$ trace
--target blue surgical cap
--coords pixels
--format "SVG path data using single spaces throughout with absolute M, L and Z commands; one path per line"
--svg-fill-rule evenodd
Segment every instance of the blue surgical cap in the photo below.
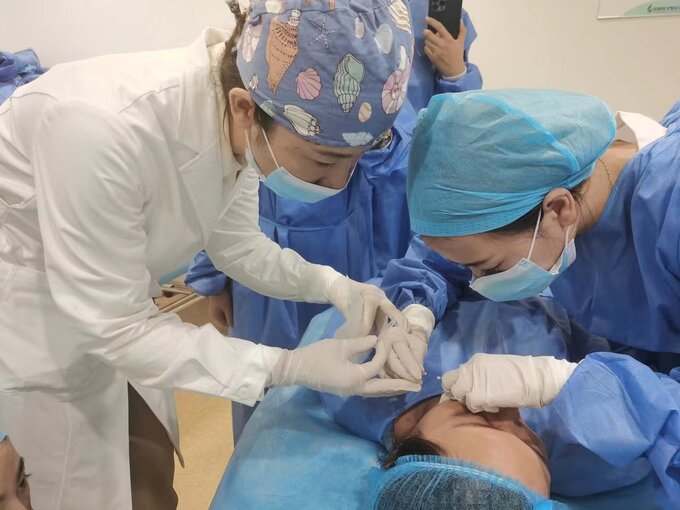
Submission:
M 510 224 L 538 206 L 550 191 L 556 188 L 572 189 L 591 175 L 596 162 L 609 147 L 615 136 L 616 126 L 613 115 L 603 102 L 591 96 L 548 90 L 498 90 L 436 95 L 420 114 L 410 153 L 408 183 L 408 202 L 412 228 L 416 233 L 433 237 L 462 236 L 492 231 Z
M 6 439 L 7 436 L 4 432 L 0 431 L 0 442 L 1 442 Z
M 373 510 L 481 509 L 490 510 L 545 510 L 567 508 L 563 505 L 548 499 L 519 483 L 504 476 L 476 465 L 447 457 L 412 455 L 399 458 L 394 467 L 384 471 L 374 490 Z
M 409 10 L 404 0 L 251 0 L 243 34 L 237 47 L 237 64 L 242 78 L 257 104 L 279 124 L 313 142 L 325 145 L 343 147 L 370 145 L 393 124 L 405 99 L 413 55 L 413 36 Z

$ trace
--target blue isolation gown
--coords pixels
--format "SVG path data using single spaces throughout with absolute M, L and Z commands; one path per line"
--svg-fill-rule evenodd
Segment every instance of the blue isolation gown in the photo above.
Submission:
M 388 262 L 405 254 L 411 235 L 406 198 L 406 178 L 410 138 L 419 110 L 427 105 L 432 95 L 482 88 L 482 80 L 479 70 L 474 64 L 466 63 L 468 73 L 456 80 L 443 80 L 423 52 L 424 40 L 423 33 L 428 1 L 414 0 L 410 5 L 420 13 L 413 14 L 416 49 L 406 101 L 395 123 L 392 143 L 385 149 L 370 151 L 362 157 L 346 190 L 335 196 L 315 204 L 307 204 L 281 198 L 264 186 L 260 185 L 260 227 L 265 234 L 280 245 L 294 250 L 310 262 L 327 265 L 357 281 L 364 281 L 382 274 Z M 284 348 L 296 348 L 312 317 L 326 309 L 327 305 L 283 301 L 262 296 L 236 282 L 228 282 L 226 276 L 215 269 L 206 254 L 202 251 L 192 263 L 185 282 L 202 295 L 218 295 L 229 283 L 233 300 L 234 324 L 230 334 L 236 337 Z M 234 436 L 237 441 L 253 409 L 234 404 L 233 409 Z M 466 55 L 477 34 L 466 13 L 464 19 L 468 30 L 466 41 Z
M 628 352 L 665 373 L 680 363 L 680 302 L 680 101 L 662 121 L 668 128 L 667 134 L 638 152 L 622 171 L 601 217 L 596 225 L 576 238 L 577 259 L 570 268 L 552 284 L 550 291 L 571 316 L 589 331 L 622 346 L 621 352 Z M 383 287 L 390 298 L 402 307 L 413 302 L 429 307 L 439 319 L 444 310 L 462 296 L 470 293 L 468 286 L 470 275 L 467 270 L 438 256 L 416 236 L 405 258 L 390 262 L 384 276 Z
M 623 345 L 656 352 L 680 353 L 680 124 L 673 116 L 680 108 L 678 104 L 667 117 L 670 128 L 666 136 L 645 147 L 623 169 L 602 215 L 596 225 L 576 238 L 577 261 L 551 286 L 552 293 L 572 317 L 590 331 Z
M 464 91 L 481 88 L 482 80 L 479 70 L 474 64 L 467 63 L 467 74 L 454 82 L 442 79 L 423 52 L 425 20 L 428 1 L 414 0 L 410 2 L 416 41 L 416 54 L 409 83 L 408 96 L 393 129 L 393 141 L 389 148 L 369 152 L 363 156 L 347 189 L 335 196 L 315 204 L 307 204 L 280 198 L 264 186 L 260 186 L 260 226 L 264 233 L 282 246 L 293 249 L 311 262 L 327 265 L 359 282 L 381 275 L 390 260 L 404 256 L 411 236 L 406 200 L 406 175 L 410 134 L 415 124 L 417 111 L 426 106 L 433 94 Z M 314 316 L 328 305 L 286 302 L 261 296 L 233 281 L 234 325 L 231 335 L 272 346 L 294 348 Z M 186 282 L 200 294 L 213 295 L 220 293 L 228 282 L 226 276 L 217 271 L 203 251 L 190 266 Z M 466 12 L 463 19 L 468 29 L 466 40 L 466 55 L 477 34 Z

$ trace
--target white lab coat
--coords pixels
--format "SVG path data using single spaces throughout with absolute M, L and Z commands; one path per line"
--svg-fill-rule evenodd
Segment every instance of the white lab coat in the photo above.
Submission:
M 208 47 L 225 40 L 227 33 L 207 28 L 191 47 L 167 51 L 108 56 L 57 66 L 37 81 L 22 88 L 0 108 L 0 392 L 0 427 L 14 439 L 34 474 L 35 507 L 43 510 L 72 509 L 127 510 L 130 506 L 126 383 L 130 380 L 158 390 L 142 393 L 177 441 L 172 387 L 225 397 L 251 406 L 262 395 L 270 367 L 278 357 L 278 350 L 223 336 L 211 326 L 197 327 L 181 323 L 177 316 L 160 314 L 150 297 L 159 293 L 158 278 L 185 265 L 204 246 L 216 266 L 232 278 L 264 294 L 285 299 L 326 302 L 329 282 L 338 274 L 328 267 L 309 264 L 291 250 L 283 250 L 258 231 L 258 179 L 252 170 L 243 170 L 220 142 L 220 120 Z

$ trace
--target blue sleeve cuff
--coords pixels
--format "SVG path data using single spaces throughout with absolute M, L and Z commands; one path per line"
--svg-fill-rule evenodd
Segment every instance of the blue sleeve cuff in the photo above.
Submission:
M 466 66 L 467 70 L 465 74 L 458 79 L 454 80 L 448 80 L 438 75 L 437 81 L 436 94 L 447 93 L 456 93 L 481 89 L 483 85 L 483 80 L 479 68 L 474 64 L 466 62 Z
M 212 296 L 221 293 L 226 287 L 228 280 L 227 276 L 216 269 L 209 258 L 205 251 L 201 251 L 194 259 L 190 265 L 185 280 L 185 284 L 201 295 L 206 296 Z

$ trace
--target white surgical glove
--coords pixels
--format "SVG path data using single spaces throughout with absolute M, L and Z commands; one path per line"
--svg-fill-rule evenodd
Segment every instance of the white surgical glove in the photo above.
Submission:
M 379 327 L 389 320 L 406 330 L 406 321 L 401 312 L 391 303 L 382 290 L 373 285 L 356 282 L 344 276 L 339 276 L 331 282 L 328 293 L 329 301 L 338 308 L 347 321 L 335 334 L 335 338 L 348 338 L 363 337 L 371 333 L 375 324 Z
M 519 408 L 528 407 L 537 408 L 549 404 L 558 394 L 570 377 L 578 364 L 548 356 L 539 357 L 480 353 L 475 355 L 457 369 L 445 373 L 442 379 L 444 394 L 441 399 L 457 400 L 464 403 L 471 412 L 498 412 L 499 408 Z
M 377 339 L 374 335 L 366 337 L 344 340 L 340 339 L 326 339 L 307 346 L 293 350 L 283 350 L 275 365 L 271 367 L 268 386 L 273 387 L 296 385 L 302 385 L 319 391 L 332 393 L 343 396 L 356 395 L 373 397 L 398 395 L 410 391 L 420 391 L 421 385 L 398 379 L 380 379 L 376 377 L 383 368 L 387 357 L 387 349 L 383 346 L 377 345 Z M 367 355 L 373 348 L 377 348 L 372 360 L 361 364 L 354 361 Z
M 383 329 L 379 338 L 379 342 L 383 342 L 389 345 L 387 365 L 380 377 L 395 377 L 421 383 L 424 372 L 424 362 L 427 351 L 429 339 L 435 324 L 434 314 L 426 307 L 413 303 L 402 312 L 408 324 L 407 330 L 392 326 L 388 326 Z

